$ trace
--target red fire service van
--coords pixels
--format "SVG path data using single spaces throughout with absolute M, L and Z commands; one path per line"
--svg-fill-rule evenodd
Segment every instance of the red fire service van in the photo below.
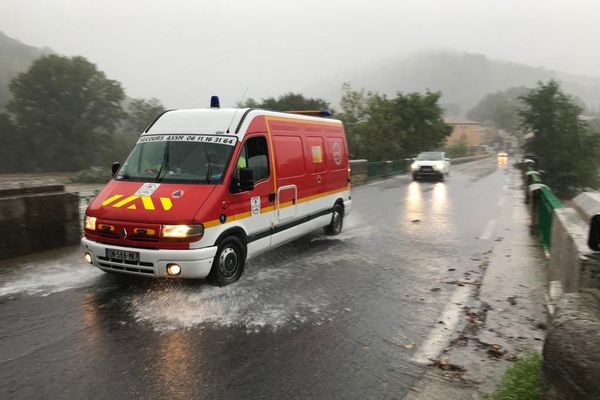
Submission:
M 84 222 L 85 234 L 81 242 L 86 261 L 104 271 L 156 277 L 207 278 L 218 285 L 226 285 L 239 279 L 247 259 L 321 227 L 329 234 L 338 234 L 351 206 L 348 153 L 343 124 L 338 120 L 312 116 L 248 109 L 220 109 L 217 98 L 209 109 L 172 110 L 161 115 L 142 134 L 123 165 L 113 164 L 113 177 L 88 206 Z

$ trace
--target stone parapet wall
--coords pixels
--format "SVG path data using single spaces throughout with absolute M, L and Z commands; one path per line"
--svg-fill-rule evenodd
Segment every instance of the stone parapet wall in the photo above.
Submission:
M 79 197 L 75 194 L 65 192 L 63 185 L 54 185 L 32 184 L 25 187 L 10 186 L 6 185 L 0 188 L 0 259 L 4 259 L 78 243 L 81 236 L 79 213 Z
M 575 292 L 582 288 L 600 288 L 600 254 L 591 250 L 587 245 L 589 226 L 575 209 L 568 207 L 554 210 L 552 225 L 550 257 L 550 281 L 560 281 L 564 292 Z
M 359 185 L 365 183 L 368 179 L 368 161 L 365 159 L 359 159 L 355 160 L 350 160 L 351 176 L 351 185 Z
M 546 400 L 581 399 L 600 399 L 600 292 L 596 290 L 587 290 L 583 292 L 565 294 L 559 300 L 556 306 L 556 310 L 545 339 L 543 351 L 542 374 L 542 399 Z

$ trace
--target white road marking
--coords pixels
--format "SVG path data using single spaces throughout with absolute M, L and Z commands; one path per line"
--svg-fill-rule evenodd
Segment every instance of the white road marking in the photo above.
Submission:
M 415 354 L 411 358 L 412 361 L 417 363 L 426 364 L 437 358 L 448 345 L 453 335 L 462 313 L 462 305 L 456 304 L 464 304 L 469 296 L 473 293 L 474 287 L 466 284 L 465 286 L 458 286 L 438 319 L 435 326 L 421 345 Z M 437 322 L 443 321 L 443 324 Z
M 367 186 L 372 186 L 380 184 L 386 181 L 384 180 L 380 180 L 372 183 L 367 184 Z
M 497 203 L 498 207 L 502 207 L 504 204 L 505 198 L 503 197 L 501 197 L 498 201 Z
M 482 234 L 480 235 L 479 239 L 482 240 L 489 240 L 493 234 L 497 223 L 497 220 L 490 220 L 486 226 Z

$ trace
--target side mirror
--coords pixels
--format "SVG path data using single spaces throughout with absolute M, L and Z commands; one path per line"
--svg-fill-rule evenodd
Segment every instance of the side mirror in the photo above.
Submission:
M 231 189 L 230 189 L 233 193 L 246 191 L 250 191 L 254 189 L 254 181 L 253 170 L 249 168 L 240 168 L 239 171 L 238 176 L 234 176 L 231 182 Z
M 112 176 L 114 176 L 116 174 L 120 167 L 120 162 L 113 162 L 112 165 Z
M 254 181 L 253 170 L 249 168 L 241 168 L 239 172 L 239 185 L 240 191 L 249 191 L 254 189 Z

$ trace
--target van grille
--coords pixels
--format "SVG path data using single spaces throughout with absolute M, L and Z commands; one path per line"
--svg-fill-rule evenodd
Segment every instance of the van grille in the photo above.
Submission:
M 154 275 L 154 263 L 140 261 L 138 262 L 126 260 L 98 256 L 98 263 L 100 267 L 107 269 L 124 272 L 140 273 L 143 274 Z

